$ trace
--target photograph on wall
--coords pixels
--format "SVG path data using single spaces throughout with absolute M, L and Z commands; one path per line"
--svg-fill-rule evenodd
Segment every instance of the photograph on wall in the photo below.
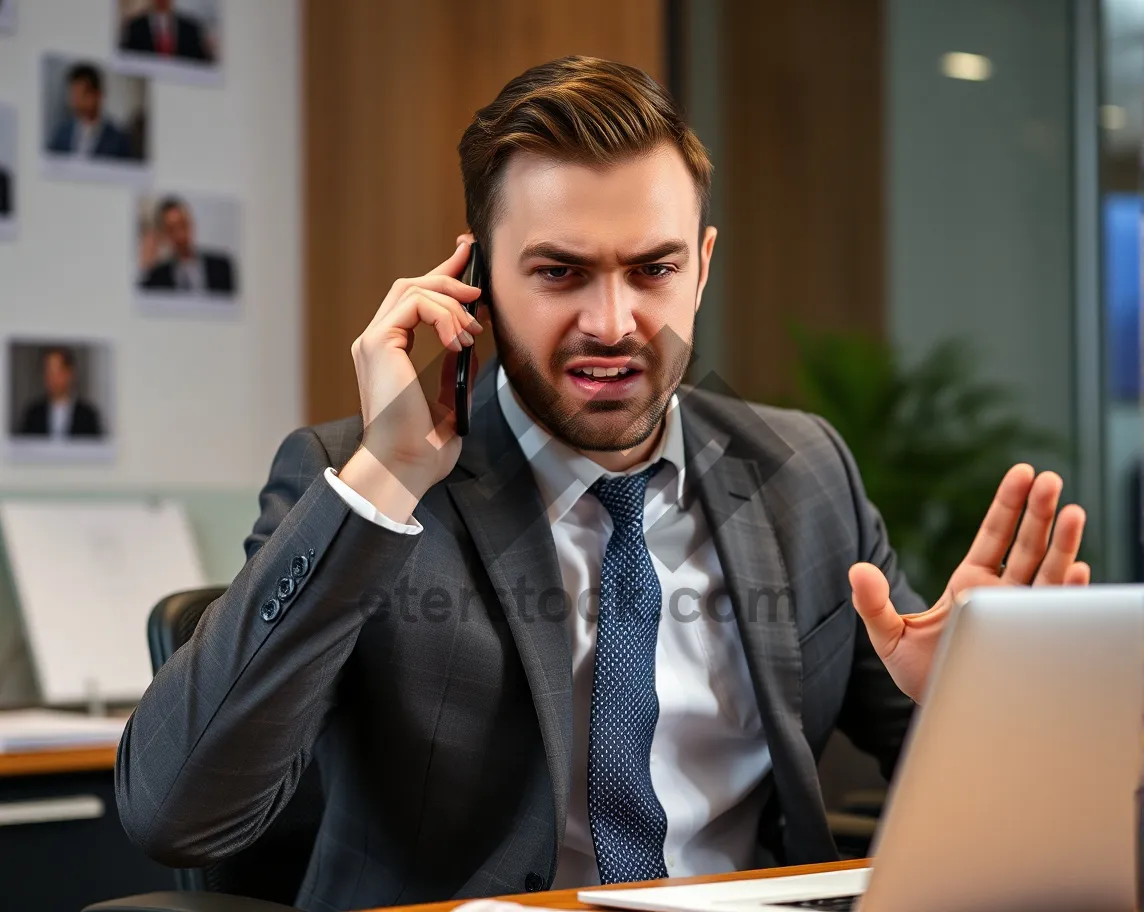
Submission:
M 147 79 L 123 73 L 93 59 L 46 54 L 42 62 L 42 148 L 45 172 L 50 177 L 69 179 L 106 180 L 137 185 L 146 183 L 150 176 L 149 153 L 149 93 Z
M 105 461 L 113 457 L 113 435 L 112 356 L 110 344 L 100 339 L 56 338 L 10 338 L 2 349 L 7 361 L 2 375 L 7 381 L 6 451 L 11 460 L 23 462 L 68 462 Z
M 16 187 L 17 181 L 16 160 L 16 110 L 11 106 L 0 104 L 0 242 L 15 240 L 17 225 L 17 208 Z
M 221 82 L 221 0 L 112 0 L 114 12 L 114 44 L 116 59 L 124 72 L 203 85 L 215 85 Z
M 140 309 L 144 314 L 187 316 L 235 316 L 240 310 L 240 206 L 237 200 L 228 197 L 155 191 L 139 194 L 135 210 L 135 245 L 134 284 Z
M 16 28 L 16 14 L 17 0 L 0 0 L 0 34 L 14 32 Z

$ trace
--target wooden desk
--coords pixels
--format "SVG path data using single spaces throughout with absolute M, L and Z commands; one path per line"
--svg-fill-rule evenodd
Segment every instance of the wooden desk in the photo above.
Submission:
M 760 870 L 748 872 L 653 881 L 619 887 L 608 887 L 595 889 L 623 889 L 656 886 L 708 883 L 741 879 L 754 879 L 860 868 L 870 864 L 866 859 L 825 864 Z M 565 910 L 585 910 L 602 908 L 578 902 L 577 889 L 546 892 L 528 893 L 497 898 L 527 906 L 535 906 Z M 391 908 L 385 912 L 447 912 L 460 905 L 460 901 L 444 902 Z
M 103 770 L 108 772 L 114 768 L 116 753 L 115 746 L 100 748 L 68 749 L 22 753 L 0 753 L 0 777 L 55 774 Z
M 19 910 L 26 912 L 72 912 L 98 900 L 174 888 L 173 872 L 150 860 L 131 844 L 121 826 L 116 806 L 113 776 L 116 751 L 114 747 L 0 754 L 0 907 Z

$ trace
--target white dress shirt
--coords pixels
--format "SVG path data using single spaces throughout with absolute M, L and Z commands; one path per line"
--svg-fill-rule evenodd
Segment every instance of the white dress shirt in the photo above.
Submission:
M 772 767 L 741 640 L 723 583 L 723 576 L 699 501 L 687 484 L 678 400 L 673 396 L 658 445 L 649 460 L 622 474 L 635 474 L 661 458 L 667 462 L 650 481 L 645 502 L 644 532 L 663 595 L 656 655 L 656 689 L 660 710 L 651 750 L 651 778 L 668 823 L 664 854 L 670 877 L 747 869 L 754 861 L 763 796 L 758 786 Z M 568 617 L 572 658 L 574 733 L 572 778 L 567 825 L 553 888 L 598 884 L 599 880 L 587 809 L 588 732 L 594 671 L 597 596 L 602 559 L 612 527 L 610 515 L 593 495 L 583 496 L 598 477 L 613 474 L 551 436 L 523 412 L 501 368 L 497 375 L 499 405 L 531 468 L 548 512 L 563 584 L 576 608 Z M 357 514 L 394 530 L 417 534 L 422 527 L 393 523 L 328 470 L 325 476 Z
M 189 257 L 185 258 L 174 257 L 173 261 L 174 275 L 177 290 L 196 293 L 204 291 L 206 287 L 205 270 L 202 258 L 197 254 L 193 254 Z
M 62 440 L 69 437 L 74 409 L 74 402 L 69 399 L 61 401 L 50 401 L 48 415 L 48 431 L 50 439 L 57 440 Z
M 92 157 L 103 125 L 102 119 L 92 122 L 76 119 L 73 133 L 73 153 L 79 157 Z

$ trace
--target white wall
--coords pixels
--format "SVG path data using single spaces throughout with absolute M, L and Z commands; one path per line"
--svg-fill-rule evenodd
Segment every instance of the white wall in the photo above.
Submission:
M 276 444 L 302 420 L 299 7 L 297 0 L 231 0 L 223 7 L 224 84 L 217 89 L 153 82 L 152 149 L 155 187 L 160 191 L 237 195 L 242 204 L 243 316 L 237 320 L 144 319 L 133 309 L 131 283 L 135 258 L 133 192 L 112 185 L 50 181 L 39 176 L 40 56 L 46 50 L 110 60 L 114 0 L 33 0 L 20 4 L 17 31 L 0 37 L 0 100 L 18 110 L 19 239 L 0 246 L 0 334 L 92 336 L 113 340 L 118 456 L 112 464 L 86 467 L 0 464 L 0 492 L 71 491 L 82 494 L 162 489 L 251 491 L 264 481 Z
M 86 500 L 145 495 L 175 498 L 188 512 L 210 582 L 227 583 L 243 565 L 242 541 L 258 514 L 257 496 L 278 442 L 302 420 L 299 0 L 228 0 L 223 9 L 225 83 L 219 88 L 198 88 L 157 81 L 152 85 L 154 188 L 161 192 L 232 194 L 241 201 L 243 314 L 238 320 L 143 319 L 131 302 L 135 259 L 135 193 L 119 186 L 46 181 L 38 174 L 42 52 L 88 55 L 104 61 L 110 58 L 112 0 L 23 0 L 16 34 L 0 34 L 0 101 L 18 111 L 18 242 L 0 244 L 0 336 L 90 335 L 113 340 L 118 455 L 115 462 L 93 466 L 0 464 L 0 497 L 72 497 Z M 21 636 L 14 593 L 0 544 L 0 706 L 34 702 L 38 697 Z

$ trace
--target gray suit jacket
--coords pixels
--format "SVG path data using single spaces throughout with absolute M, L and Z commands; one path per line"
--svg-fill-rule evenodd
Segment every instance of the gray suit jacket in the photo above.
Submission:
M 107 120 L 103 120 L 98 138 L 92 150 L 92 157 L 97 158 L 130 159 L 134 157 L 129 135 Z M 71 153 L 75 143 L 75 133 L 80 126 L 76 118 L 70 118 L 58 126 L 49 142 L 48 151 L 59 153 Z
M 553 878 L 568 812 L 573 732 L 571 662 L 558 559 L 538 489 L 495 399 L 493 365 L 488 365 L 475 389 L 472 430 L 453 473 L 429 491 L 414 512 L 425 528 L 420 536 L 403 536 L 354 515 L 321 475 L 349 460 L 361 437 L 360 418 L 296 431 L 280 447 L 261 497 L 262 514 L 246 544 L 248 561 L 223 597 L 208 608 L 192 640 L 162 667 L 126 727 L 116 769 L 118 803 L 125 830 L 149 855 L 170 865 L 199 866 L 240 850 L 258 838 L 291 796 L 307 764 L 317 762 L 327 805 L 298 905 L 309 910 L 335 910 L 507 893 L 547 886 Z M 773 761 L 760 840 L 763 857 L 797 864 L 835 858 L 816 772 L 816 759 L 836 726 L 891 770 L 904 736 L 913 704 L 897 690 L 874 653 L 850 603 L 847 570 L 857 560 L 873 561 L 887 573 L 899 611 L 924 609 L 901 575 L 879 516 L 866 500 L 850 453 L 826 422 L 805 414 L 752 405 L 705 388 L 680 388 L 688 477 L 701 501 L 730 592 Z

